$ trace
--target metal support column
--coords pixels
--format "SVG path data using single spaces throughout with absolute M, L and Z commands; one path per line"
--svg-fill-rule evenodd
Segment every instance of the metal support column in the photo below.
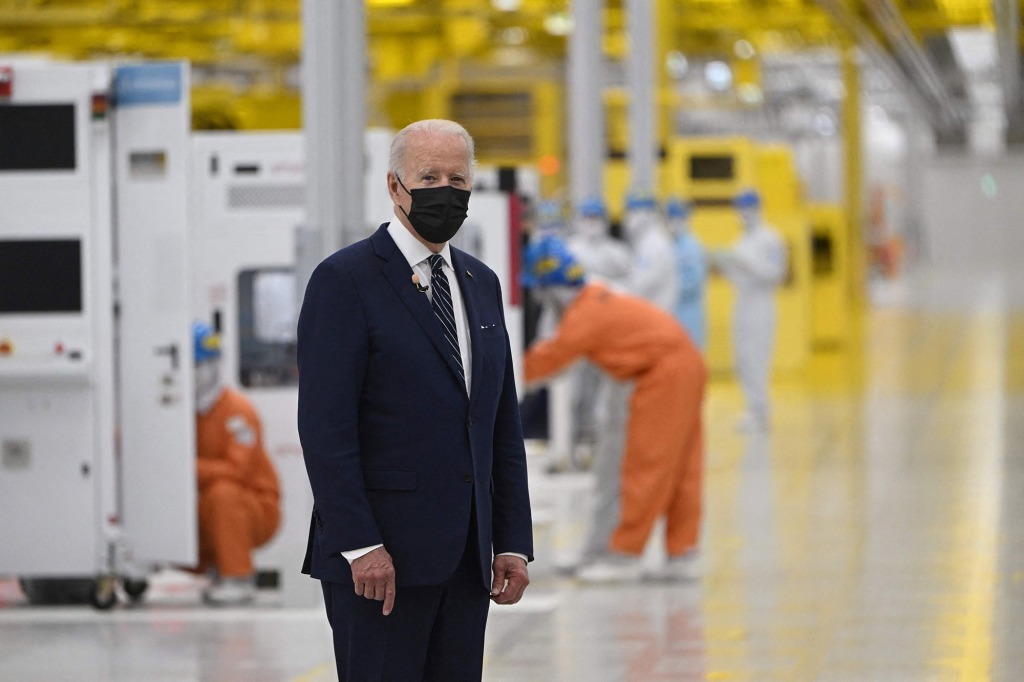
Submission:
M 602 18 L 603 3 L 592 0 L 572 0 L 573 30 L 569 38 L 567 67 L 569 147 L 568 151 L 570 192 L 570 199 L 573 210 L 585 198 L 592 195 L 603 196 L 603 174 L 606 152 L 602 70 L 602 39 L 603 35 Z
M 843 131 L 845 170 L 844 184 L 845 188 L 844 199 L 849 235 L 849 251 L 851 294 L 853 301 L 863 301 L 866 291 L 866 265 L 865 242 L 863 231 L 863 176 L 860 76 L 858 62 L 858 50 L 854 44 L 847 42 L 842 49 L 842 70 L 845 93 L 843 104 Z
M 904 118 L 907 143 L 905 176 L 906 192 L 906 240 L 911 264 L 920 264 L 927 258 L 927 246 L 922 218 L 923 212 L 923 171 L 925 161 L 923 147 L 927 133 L 926 123 L 916 116 L 912 106 L 908 102 Z
M 312 270 L 322 258 L 364 236 L 364 164 L 366 31 L 364 3 L 329 0 L 303 0 L 302 99 L 306 157 L 307 223 L 300 231 L 297 245 L 296 286 L 300 300 Z
M 1007 122 L 1006 141 L 1008 146 L 1018 148 L 1024 145 L 1024 101 L 1021 96 L 1021 66 L 1020 11 L 1018 0 L 992 0 L 996 41 L 999 60 L 999 74 L 1002 87 L 1005 113 Z
M 657 155 L 655 133 L 655 53 L 654 4 L 651 0 L 627 0 L 627 16 L 629 47 L 626 68 L 627 82 L 630 89 L 629 120 L 629 135 L 630 141 L 629 158 L 631 185 L 636 188 L 653 192 L 656 188 L 656 161 Z

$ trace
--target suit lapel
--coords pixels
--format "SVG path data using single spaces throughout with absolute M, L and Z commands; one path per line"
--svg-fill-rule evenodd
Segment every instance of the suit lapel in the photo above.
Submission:
M 376 254 L 381 260 L 381 271 L 422 330 L 448 365 L 455 380 L 459 383 L 463 383 L 456 364 L 450 353 L 450 346 L 445 338 L 440 322 L 437 318 L 426 294 L 419 291 L 412 281 L 412 271 L 407 261 L 387 231 L 387 224 L 383 224 L 370 239 Z
M 466 268 L 460 251 L 452 247 L 451 251 L 453 266 L 465 307 L 470 338 L 472 372 L 470 401 L 478 392 L 478 387 L 483 378 L 483 357 L 482 346 L 479 342 L 480 325 L 480 306 L 478 285 L 476 277 L 472 271 Z

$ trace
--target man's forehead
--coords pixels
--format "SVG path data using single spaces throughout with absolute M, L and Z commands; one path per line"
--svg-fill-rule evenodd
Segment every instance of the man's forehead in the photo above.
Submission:
M 409 139 L 406 156 L 407 160 L 417 167 L 436 166 L 460 166 L 468 170 L 468 151 L 466 143 L 460 136 L 446 135 L 434 135 L 420 134 Z

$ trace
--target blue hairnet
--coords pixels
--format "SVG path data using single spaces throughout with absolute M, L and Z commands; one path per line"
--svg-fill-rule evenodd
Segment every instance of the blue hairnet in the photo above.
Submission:
M 221 346 L 220 335 L 207 323 L 198 321 L 193 323 L 193 334 L 195 362 L 200 362 L 221 357 Z
M 584 284 L 584 271 L 561 238 L 549 235 L 530 242 L 525 248 L 523 260 L 522 283 L 527 288 L 562 285 L 577 286 Z
M 760 208 L 761 203 L 759 194 L 753 190 L 745 190 L 735 197 L 733 201 L 734 207 L 738 209 L 751 208 Z
M 536 212 L 536 219 L 538 226 L 545 228 L 560 227 L 564 226 L 564 218 L 561 205 L 556 200 L 543 200 L 537 203 Z
M 643 209 L 657 209 L 657 201 L 654 195 L 648 192 L 632 191 L 626 196 L 626 210 L 631 211 Z
M 680 198 L 672 198 L 667 201 L 665 207 L 666 214 L 668 218 L 685 218 L 691 213 L 693 207 L 691 202 Z
M 579 214 L 584 217 L 598 217 L 602 218 L 606 217 L 606 213 L 604 203 L 599 197 L 593 196 L 589 196 L 582 201 L 578 208 Z

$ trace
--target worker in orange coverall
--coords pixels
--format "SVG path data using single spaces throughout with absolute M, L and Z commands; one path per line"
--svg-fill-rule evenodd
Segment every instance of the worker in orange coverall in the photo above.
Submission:
M 280 523 L 280 492 L 277 474 L 262 444 L 260 421 L 251 403 L 239 392 L 222 386 L 219 375 L 220 339 L 213 329 L 204 323 L 194 323 L 193 332 L 195 349 L 198 504 L 200 570 L 214 571 L 213 583 L 204 591 L 204 601 L 216 605 L 237 605 L 250 602 L 255 598 L 256 585 L 251 551 L 271 540 Z
M 669 557 L 662 577 L 685 579 L 694 577 L 701 516 L 703 456 L 702 409 L 707 373 L 701 354 L 679 323 L 668 313 L 644 300 L 586 280 L 583 271 L 561 239 L 546 235 L 528 245 L 524 255 L 524 286 L 535 288 L 541 300 L 562 315 L 554 336 L 530 346 L 525 357 L 526 382 L 535 383 L 563 371 L 579 358 L 585 358 L 619 381 L 634 381 L 621 474 L 621 509 L 618 525 L 612 534 L 608 554 L 581 568 L 577 577 L 588 582 L 635 580 L 646 576 L 640 558 L 656 520 L 666 517 L 666 546 Z

